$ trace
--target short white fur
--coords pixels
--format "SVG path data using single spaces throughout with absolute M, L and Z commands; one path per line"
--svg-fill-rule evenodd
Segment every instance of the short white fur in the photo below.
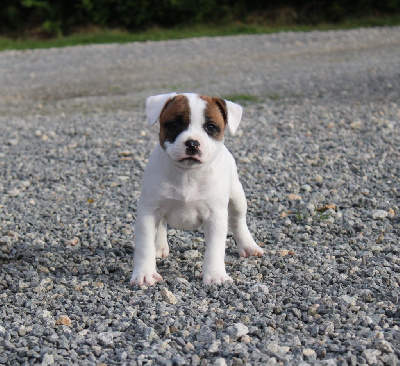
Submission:
M 208 284 L 217 284 L 232 280 L 226 271 L 224 262 L 226 237 L 228 230 L 228 221 L 238 247 L 239 254 L 244 257 L 252 255 L 263 256 L 263 251 L 253 240 L 246 223 L 247 204 L 244 192 L 238 177 L 236 165 L 233 157 L 222 142 L 214 141 L 203 129 L 206 102 L 196 94 L 185 93 L 184 96 L 188 99 L 191 119 L 189 128 L 180 134 L 173 143 L 167 143 L 165 151 L 159 143 L 152 152 L 143 177 L 142 190 L 137 209 L 137 217 L 135 225 L 135 247 L 133 271 L 130 282 L 134 285 L 153 284 L 163 279 L 156 269 L 156 257 L 166 257 L 169 253 L 167 238 L 167 223 L 176 229 L 194 230 L 203 225 L 206 245 L 203 267 L 203 283 Z M 149 97 L 146 102 L 146 109 L 149 125 L 153 125 L 157 122 L 166 103 L 177 94 L 173 93 Z M 198 159 L 200 164 L 191 165 L 179 161 L 187 156 L 185 152 L 185 142 L 189 139 L 199 140 L 201 155 Z M 232 102 L 226 101 L 228 113 L 228 128 L 233 134 L 239 125 L 242 114 L 242 107 Z

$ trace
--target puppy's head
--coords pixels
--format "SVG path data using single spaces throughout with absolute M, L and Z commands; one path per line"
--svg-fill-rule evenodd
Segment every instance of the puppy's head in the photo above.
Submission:
M 161 147 L 165 150 L 174 163 L 184 168 L 193 168 L 198 167 L 212 160 L 217 154 L 223 143 L 225 127 L 233 134 L 236 130 L 240 122 L 242 114 L 242 108 L 235 103 L 218 98 L 189 93 L 181 94 L 172 93 L 148 97 L 146 103 L 146 109 L 149 125 L 154 125 L 159 119 L 160 123 L 159 139 Z

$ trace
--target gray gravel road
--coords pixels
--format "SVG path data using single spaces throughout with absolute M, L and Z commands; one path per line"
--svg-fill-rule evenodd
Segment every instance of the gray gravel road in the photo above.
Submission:
M 102 45 L 44 50 L 0 52 L 0 364 L 85 365 L 113 364 L 140 365 L 398 365 L 400 356 L 399 254 L 400 250 L 400 27 L 327 32 L 293 33 L 112 45 Z M 244 118 L 237 136 L 226 138 L 226 144 L 236 158 L 249 206 L 248 222 L 256 241 L 266 248 L 264 258 L 239 259 L 231 235 L 227 241 L 227 270 L 236 282 L 219 286 L 204 286 L 199 277 L 204 249 L 203 233 L 168 230 L 172 256 L 157 262 L 164 281 L 153 287 L 130 288 L 129 278 L 132 267 L 134 223 L 142 173 L 157 136 L 157 129 L 146 129 L 143 100 L 149 95 L 172 91 L 193 91 L 230 98 L 244 105 Z

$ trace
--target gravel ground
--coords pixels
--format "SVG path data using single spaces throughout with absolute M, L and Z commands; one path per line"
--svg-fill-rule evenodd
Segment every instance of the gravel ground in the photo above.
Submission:
M 45 50 L 0 52 L 0 364 L 85 365 L 115 364 L 138 365 L 398 365 L 400 356 L 399 256 L 400 248 L 400 27 L 343 31 L 209 38 L 153 43 L 91 46 Z M 204 286 L 199 278 L 204 250 L 203 233 L 168 230 L 172 256 L 157 262 L 164 281 L 153 287 L 130 288 L 136 207 L 143 170 L 158 133 L 145 127 L 144 100 L 147 95 L 178 90 L 245 99 L 243 121 L 237 135 L 226 139 L 227 146 L 235 156 L 249 205 L 248 220 L 251 232 L 266 252 L 263 258 L 239 259 L 231 235 L 227 241 L 227 270 L 236 282 L 231 284 Z

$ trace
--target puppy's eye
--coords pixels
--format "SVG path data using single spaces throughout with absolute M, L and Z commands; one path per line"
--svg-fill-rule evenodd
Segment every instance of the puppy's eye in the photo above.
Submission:
M 170 131 L 173 132 L 179 130 L 181 128 L 181 124 L 178 121 L 174 120 L 169 122 L 164 126 Z
M 214 123 L 208 122 L 210 123 L 205 124 L 204 128 L 206 132 L 210 135 L 214 135 L 218 133 L 219 133 L 220 130 L 218 126 L 217 127 Z

